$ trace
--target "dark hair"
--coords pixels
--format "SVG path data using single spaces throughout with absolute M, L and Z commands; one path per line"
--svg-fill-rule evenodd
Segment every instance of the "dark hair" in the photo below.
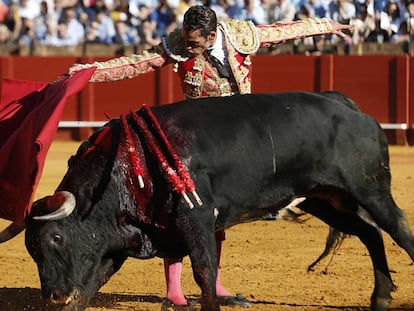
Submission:
M 217 20 L 216 13 L 210 8 L 206 6 L 197 5 L 189 8 L 184 15 L 183 24 L 183 29 L 187 32 L 191 32 L 196 30 L 200 30 L 201 35 L 206 38 L 211 31 L 217 31 Z

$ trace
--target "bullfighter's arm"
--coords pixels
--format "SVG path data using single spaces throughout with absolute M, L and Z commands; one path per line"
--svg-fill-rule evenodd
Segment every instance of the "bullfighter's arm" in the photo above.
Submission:
M 310 18 L 308 19 L 290 22 L 280 22 L 270 25 L 260 25 L 256 26 L 259 31 L 260 46 L 265 47 L 275 43 L 279 43 L 288 40 L 312 36 L 327 34 L 335 34 L 344 37 L 345 33 L 342 31 L 352 30 L 354 26 L 348 25 L 344 25 L 332 20 L 329 20 L 325 18 L 321 19 Z
M 115 81 L 133 78 L 139 75 L 151 72 L 163 66 L 168 63 L 168 59 L 166 55 L 163 51 L 162 47 L 155 47 L 150 50 L 145 51 L 141 54 L 134 54 L 117 58 L 102 62 L 97 62 L 86 64 L 76 64 L 69 68 L 68 74 L 71 75 L 78 71 L 82 70 L 86 68 L 95 67 L 97 68 L 89 81 L 90 82 L 102 82 Z

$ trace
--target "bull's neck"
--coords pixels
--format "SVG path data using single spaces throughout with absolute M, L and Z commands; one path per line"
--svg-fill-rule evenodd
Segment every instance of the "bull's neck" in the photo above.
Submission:
M 151 182 L 149 170 L 145 165 L 145 157 L 150 156 L 152 160 L 156 163 L 161 171 L 164 178 L 170 185 L 173 191 L 183 197 L 189 208 L 193 208 L 194 204 L 186 192 L 192 193 L 195 202 L 201 206 L 202 203 L 195 189 L 195 185 L 189 173 L 170 142 L 150 108 L 143 106 L 139 111 L 121 116 L 123 131 L 123 143 L 121 149 L 121 153 L 126 154 L 129 169 L 126 173 L 132 182 L 129 182 L 135 201 L 139 206 L 138 211 L 140 217 L 145 223 L 149 223 L 151 219 L 148 215 L 147 209 L 151 195 Z M 140 135 L 140 139 L 131 133 L 134 128 Z M 144 154 L 142 144 L 145 144 L 145 148 L 149 151 L 148 155 Z

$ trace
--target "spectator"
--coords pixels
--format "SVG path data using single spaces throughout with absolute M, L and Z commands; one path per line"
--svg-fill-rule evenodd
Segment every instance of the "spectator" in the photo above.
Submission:
M 119 44 L 130 45 L 134 45 L 139 43 L 138 28 L 131 24 L 131 23 L 128 5 L 128 0 L 114 0 L 114 9 L 110 12 L 110 16 L 114 23 L 115 27 L 116 34 L 114 38 L 114 42 Z
M 40 5 L 40 15 L 35 18 L 34 23 L 34 40 L 40 44 L 44 44 L 48 34 L 56 31 L 57 23 L 55 14 L 49 12 L 49 5 L 47 1 L 42 1 Z
M 304 0 L 300 6 L 298 12 L 297 16 L 299 19 L 310 18 L 324 18 L 327 14 L 329 3 L 325 6 L 324 2 L 323 2 L 319 0 Z
M 157 45 L 161 43 L 161 39 L 154 36 L 156 24 L 150 19 L 151 11 L 147 6 L 141 4 L 140 11 L 140 17 L 138 27 L 137 25 L 138 31 L 138 35 L 140 39 L 140 46 L 139 50 L 144 50 Z
M 261 4 L 260 0 L 244 0 L 245 6 L 242 10 L 241 16 L 241 20 L 250 21 L 251 21 L 256 25 L 263 25 L 267 24 L 267 14 L 261 5 Z
M 130 15 L 128 11 L 129 10 L 128 5 L 128 1 L 126 0 L 115 0 L 114 3 L 114 9 L 110 11 L 109 15 L 115 23 L 119 21 L 123 21 L 124 22 L 129 23 L 129 19 Z
M 342 24 L 350 24 L 351 20 L 355 19 L 356 15 L 356 9 L 353 3 L 349 2 L 346 0 L 334 0 L 330 3 L 328 11 L 327 17 L 338 22 Z M 332 44 L 336 44 L 338 39 L 336 35 L 332 35 L 329 39 Z M 352 44 L 352 39 L 349 35 L 345 39 L 345 44 L 348 46 Z
M 293 3 L 289 0 L 276 0 L 275 12 L 274 16 L 276 21 L 293 21 L 295 18 L 296 13 L 296 9 Z
M 219 0 L 220 5 L 224 8 L 224 12 L 227 17 L 233 19 L 240 19 L 242 8 L 236 0 Z
M 122 20 L 118 20 L 115 24 L 116 34 L 114 40 L 115 43 L 126 45 L 135 45 L 138 43 L 138 39 L 136 35 L 136 33 L 126 22 Z
M 366 9 L 365 9 L 369 15 L 375 18 L 375 14 L 379 13 L 381 11 L 377 11 L 375 6 L 375 2 L 377 2 L 377 0 L 357 0 L 356 2 L 355 0 L 356 14 L 359 15 L 360 13 L 360 12 L 361 5 L 364 5 Z
M 314 0 L 305 0 L 300 6 L 298 11 L 297 14 L 297 18 L 300 19 L 312 18 L 316 17 L 316 12 L 315 5 L 316 1 Z
M 82 10 L 87 14 L 89 22 L 95 19 L 98 12 L 103 10 L 107 10 L 109 12 L 113 10 L 116 5 L 116 0 L 97 0 L 91 1 L 87 0 L 83 0 L 83 6 Z
M 332 2 L 332 1 L 336 1 L 334 0 L 316 0 L 315 3 L 314 8 L 315 6 L 315 15 L 320 18 L 329 17 L 329 8 Z
M 89 28 L 87 39 L 88 42 L 100 43 L 109 44 L 113 43 L 114 39 L 116 35 L 116 32 L 113 20 L 108 16 L 106 9 L 102 8 L 97 12 L 95 19 L 91 24 Z
M 0 23 L 0 44 L 6 44 L 10 42 L 11 38 L 11 32 L 5 24 Z
M 80 44 L 84 42 L 85 32 L 83 25 L 79 21 L 74 7 L 67 7 L 62 10 L 62 15 L 56 28 L 50 27 L 47 29 L 49 30 L 47 35 L 43 42 L 45 45 L 62 46 L 75 46 Z
M 4 23 L 2 24 L 7 23 L 10 10 L 9 6 L 2 0 L 0 0 L 0 23 Z
M 66 45 L 77 45 L 84 42 L 85 32 L 84 26 L 80 22 L 77 18 L 77 15 L 74 7 L 69 7 L 64 10 L 64 17 L 61 23 L 66 25 L 66 27 L 62 26 L 60 28 L 67 28 L 60 31 L 65 34 L 64 36 Z
M 399 43 L 410 42 L 410 41 L 412 38 L 410 32 L 409 33 L 408 22 L 405 20 L 401 22 L 397 33 L 392 35 L 392 36 L 390 39 L 391 42 L 395 43 Z
M 179 3 L 178 7 L 175 10 L 176 18 L 177 22 L 177 26 L 180 27 L 182 26 L 183 18 L 186 11 L 192 6 L 196 5 L 197 0 L 180 0 Z
M 81 10 L 86 16 L 86 20 L 88 21 L 92 21 L 95 17 L 96 9 L 95 10 L 95 5 L 96 1 L 94 0 L 80 0 L 78 5 Z M 85 22 L 82 17 L 82 20 L 81 18 L 80 21 L 82 24 L 85 24 Z
M 360 43 L 376 41 L 375 35 L 375 31 L 376 27 L 375 17 L 369 14 L 367 5 L 364 3 L 359 3 L 358 10 L 358 15 L 355 20 L 352 21 L 352 23 L 355 27 L 352 38 L 353 40 L 353 44 L 358 44 Z
M 350 20 L 355 18 L 356 16 L 356 9 L 353 3 L 348 2 L 348 0 L 333 0 L 330 4 L 329 8 L 328 15 L 327 17 L 340 23 L 345 24 L 349 24 Z
M 21 19 L 22 18 L 33 20 L 40 14 L 40 6 L 38 1 L 34 0 L 20 0 L 19 2 L 18 13 Z
M 68 8 L 73 8 L 77 7 L 78 1 L 79 0 L 53 0 L 54 2 L 54 9 L 58 23 L 59 22 L 60 24 L 65 17 L 65 9 Z M 51 7 L 53 6 L 48 6 L 49 9 L 53 8 Z
M 136 18 L 140 19 L 140 18 L 141 13 L 139 8 L 144 7 L 150 11 L 151 14 L 154 11 L 158 4 L 158 0 L 129 0 L 128 5 L 130 14 Z
M 34 20 L 40 13 L 40 6 L 36 0 L 19 0 L 17 7 L 14 7 L 13 14 L 14 12 L 14 27 L 12 37 L 14 40 L 19 42 L 19 44 L 29 46 L 27 45 L 31 45 L 34 34 Z
M 407 25 L 408 31 L 410 34 L 411 39 L 413 39 L 414 37 L 414 2 L 410 2 L 407 2 L 406 6 L 407 12 Z
M 85 42 L 90 43 L 100 43 L 99 40 L 98 35 L 97 37 L 99 25 L 97 21 L 93 20 L 94 21 L 91 21 L 87 27 L 86 31 Z
M 21 18 L 20 30 L 18 40 L 19 45 L 26 46 L 31 46 L 33 42 L 34 36 L 34 22 L 32 19 L 26 18 Z
M 153 12 L 150 17 L 151 21 L 155 24 L 154 27 L 154 37 L 160 39 L 164 36 L 168 34 L 174 29 L 175 29 L 177 25 L 176 16 L 173 9 L 169 5 L 167 0 L 159 0 L 159 3 L 157 7 Z
M 69 46 L 69 40 L 67 40 L 68 36 L 67 25 L 62 22 L 57 25 L 56 30 L 52 29 L 50 29 L 44 41 L 44 45 L 57 46 Z
M 401 22 L 403 21 L 403 17 L 401 13 L 399 4 L 394 0 L 390 0 L 386 6 L 384 12 L 381 12 L 380 23 L 380 28 L 385 31 L 385 35 L 384 40 L 385 42 L 390 41 L 392 36 L 396 34 L 399 31 Z

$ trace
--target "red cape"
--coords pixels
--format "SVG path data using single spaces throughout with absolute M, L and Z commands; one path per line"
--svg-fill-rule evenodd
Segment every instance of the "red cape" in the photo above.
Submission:
M 46 156 L 56 131 L 67 97 L 77 93 L 87 84 L 96 68 L 91 68 L 78 72 L 71 76 L 53 83 L 47 83 L 4 79 L 1 86 L 0 111 L 0 217 L 13 221 L 22 222 L 30 212 L 34 195 L 42 173 Z

